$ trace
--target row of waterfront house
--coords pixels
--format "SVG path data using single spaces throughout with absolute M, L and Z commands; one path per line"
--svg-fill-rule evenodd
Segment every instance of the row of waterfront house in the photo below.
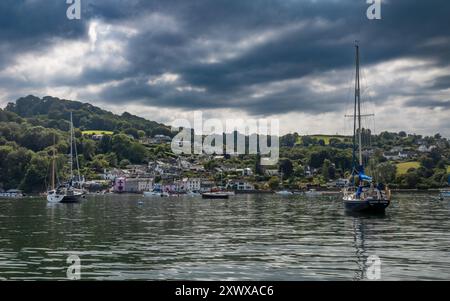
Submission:
M 177 193 L 198 192 L 203 192 L 208 191 L 215 187 L 216 185 L 214 181 L 207 180 L 203 180 L 199 178 L 185 178 L 171 182 L 173 183 L 155 183 L 155 178 L 135 178 L 117 177 L 113 183 L 113 192 L 120 193 L 140 193 L 146 191 L 151 191 L 155 189 L 167 192 Z M 251 191 L 256 189 L 251 183 L 244 181 L 240 181 L 228 180 L 224 188 L 228 190 L 245 191 Z

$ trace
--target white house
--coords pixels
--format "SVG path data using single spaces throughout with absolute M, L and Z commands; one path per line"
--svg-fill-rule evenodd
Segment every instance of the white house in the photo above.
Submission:
M 245 181 L 235 181 L 227 184 L 227 188 L 230 189 L 241 191 L 250 190 L 255 190 L 254 185 Z
M 116 169 L 109 170 L 105 169 L 104 170 L 104 171 L 102 175 L 101 174 L 103 180 L 108 180 L 112 181 L 118 177 L 121 177 L 125 175 L 125 174 L 122 170 Z
M 188 191 L 200 191 L 201 187 L 201 179 L 199 178 L 188 178 L 186 183 Z
M 98 141 L 102 140 L 104 136 L 105 135 L 99 134 L 94 134 L 96 135 L 92 135 L 92 139 Z
M 170 142 L 172 141 L 172 138 L 168 136 L 164 135 L 155 135 L 153 139 L 153 142 L 157 143 Z
M 236 169 L 236 172 L 240 172 L 242 176 L 252 176 L 253 174 L 252 170 L 250 169 L 252 168 L 245 168 L 241 169 Z
M 150 178 L 148 179 L 139 179 L 138 182 L 138 191 L 141 192 L 145 191 L 149 191 L 153 190 L 154 180 L 155 179 Z
M 349 179 L 341 178 L 339 179 L 338 179 L 332 183 L 332 186 L 340 188 L 347 186 L 349 183 Z
M 174 181 L 174 190 L 177 191 L 181 192 L 188 191 L 200 191 L 201 187 L 201 180 L 198 178 L 184 178 L 184 179 L 176 181 Z
M 400 160 L 409 158 L 409 154 L 401 151 L 397 152 L 399 153 L 384 153 L 383 156 L 385 158 L 388 160 Z
M 420 147 L 419 145 L 418 151 L 423 153 L 427 152 L 431 152 L 432 150 L 436 148 L 436 147 L 437 146 L 433 145 L 429 147 L 428 147 L 425 145 L 421 145 Z

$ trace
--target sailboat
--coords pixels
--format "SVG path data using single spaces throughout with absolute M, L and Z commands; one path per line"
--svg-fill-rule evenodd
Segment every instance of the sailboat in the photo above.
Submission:
M 346 210 L 351 212 L 374 213 L 383 213 L 390 203 L 391 194 L 389 189 L 382 183 L 375 183 L 372 177 L 365 174 L 363 163 L 362 148 L 361 105 L 360 94 L 360 74 L 359 51 L 359 46 L 356 42 L 356 65 L 354 115 L 352 115 L 354 123 L 353 126 L 353 140 L 352 171 L 350 181 L 348 186 L 343 189 L 343 199 Z M 358 158 L 355 157 L 358 150 Z M 356 175 L 358 178 L 358 184 L 356 181 Z
M 74 133 L 72 113 L 70 113 L 70 156 L 69 160 L 70 168 L 70 178 L 68 182 L 56 184 L 56 153 L 55 148 L 53 149 L 52 168 L 51 181 L 51 185 L 50 189 L 47 193 L 47 201 L 51 203 L 70 203 L 79 202 L 84 195 L 80 182 L 82 178 L 80 174 L 78 160 L 78 155 L 76 149 L 76 144 L 74 140 Z M 75 151 L 76 164 L 78 175 L 76 182 L 73 169 L 74 149 Z M 77 189 L 77 183 L 79 187 Z

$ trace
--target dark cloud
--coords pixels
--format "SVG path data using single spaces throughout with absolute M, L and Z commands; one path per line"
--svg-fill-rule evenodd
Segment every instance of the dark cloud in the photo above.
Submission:
M 383 21 L 368 21 L 365 16 L 366 1 L 320 1 L 277 2 L 271 1 L 184 1 L 175 5 L 170 1 L 161 11 L 175 17 L 182 25 L 182 31 L 158 34 L 151 30 L 145 30 L 130 41 L 129 58 L 140 74 L 152 75 L 169 71 L 180 75 L 187 85 L 206 88 L 207 94 L 175 95 L 168 89 L 156 98 L 146 87 L 137 92 L 133 86 L 130 93 L 120 93 L 129 100 L 134 100 L 153 105 L 165 105 L 196 108 L 225 107 L 243 108 L 250 113 L 281 113 L 296 110 L 300 111 L 325 110 L 338 100 L 309 93 L 307 97 L 303 94 L 295 94 L 296 90 L 288 90 L 248 106 L 250 95 L 244 93 L 249 85 L 264 85 L 273 82 L 299 78 L 320 72 L 351 67 L 353 63 L 352 40 L 359 39 L 362 46 L 362 61 L 367 65 L 403 57 L 411 57 L 435 60 L 436 64 L 448 64 L 447 58 L 450 42 L 433 46 L 432 42 L 448 36 L 449 22 L 442 9 L 436 12 L 436 7 L 450 7 L 446 1 L 424 4 L 419 1 L 396 1 L 383 6 Z M 221 60 L 217 63 L 207 64 L 198 62 L 210 54 L 232 51 L 235 44 L 248 37 L 262 35 L 271 30 L 275 32 L 274 36 L 228 59 Z M 218 47 L 205 48 L 201 47 L 201 40 L 218 41 Z M 107 91 L 108 96 L 114 95 L 116 91 Z M 116 90 L 129 90 L 125 85 Z
M 60 39 L 76 39 L 84 37 L 86 32 L 86 27 L 84 22 L 75 22 L 67 19 L 66 14 L 67 6 L 64 1 L 28 0 L 2 0 L 0 3 L 0 67 L 12 61 L 16 55 L 30 51 L 44 51 L 51 44 L 51 40 Z
M 443 76 L 435 78 L 432 85 L 431 85 L 430 89 L 435 90 L 433 89 L 441 90 L 445 90 L 450 88 L 450 75 L 445 75 L 447 76 Z
M 66 11 L 68 7 L 64 1 L 26 0 L 4 0 L 0 2 L 0 38 L 3 43 L 24 42 L 37 43 L 39 40 L 45 42 L 46 39 L 63 38 L 67 39 L 81 37 L 85 32 L 85 28 L 83 22 L 77 22 L 71 21 L 66 18 Z
M 289 85 L 260 97 L 253 97 L 258 91 L 263 92 L 270 85 L 352 68 L 354 62 L 353 41 L 359 39 L 362 49 L 362 60 L 364 67 L 399 58 L 412 58 L 430 61 L 434 66 L 448 67 L 450 60 L 450 2 L 446 0 L 402 0 L 390 1 L 382 4 L 382 21 L 369 21 L 366 17 L 366 0 L 326 0 L 322 1 L 264 0 L 171 0 L 157 1 L 131 0 L 83 0 L 82 21 L 70 21 L 65 18 L 66 1 L 25 1 L 8 0 L 0 2 L 0 64 L 10 62 L 18 54 L 28 51 L 45 51 L 61 40 L 86 39 L 90 20 L 97 19 L 112 25 L 133 27 L 138 31 L 130 37 L 116 36 L 117 43 L 123 44 L 127 64 L 118 69 L 87 66 L 77 78 L 58 77 L 50 82 L 56 86 L 71 86 L 82 89 L 86 85 L 118 81 L 99 94 L 82 94 L 91 99 L 113 103 L 137 102 L 145 105 L 194 109 L 231 108 L 244 110 L 250 114 L 279 114 L 295 111 L 313 113 L 337 110 L 345 97 L 343 90 L 327 93 L 308 87 L 308 82 L 296 85 Z M 180 75 L 176 81 L 152 85 L 148 81 L 165 73 Z M 431 91 L 445 89 L 450 84 L 449 75 L 434 79 Z M 378 102 L 386 101 L 393 87 L 379 92 Z M 35 87 L 40 83 L 16 82 L 12 86 Z M 421 102 L 411 101 L 406 105 L 422 107 Z M 402 91 L 398 94 L 414 95 L 414 91 Z
M 419 99 L 415 99 L 408 102 L 406 103 L 411 106 L 424 108 L 433 109 L 437 109 L 450 110 L 450 100 L 439 101 L 439 100 Z

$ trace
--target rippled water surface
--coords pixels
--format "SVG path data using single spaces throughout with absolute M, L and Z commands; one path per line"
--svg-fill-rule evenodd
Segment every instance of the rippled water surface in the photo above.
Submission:
M 65 204 L 49 205 L 44 199 L 0 200 L 0 280 L 40 279 L 66 279 L 67 255 L 74 254 L 81 258 L 82 279 L 115 280 L 159 280 L 166 279 L 189 280 L 359 280 L 365 278 L 367 256 L 376 255 L 381 258 L 381 280 L 450 280 L 450 200 L 441 201 L 434 195 L 414 195 L 398 194 L 384 216 L 350 216 L 345 213 L 339 197 L 306 198 L 301 196 L 281 197 L 270 195 L 239 195 L 226 200 L 203 200 L 199 198 L 145 199 L 139 196 L 92 196 L 78 204 Z

